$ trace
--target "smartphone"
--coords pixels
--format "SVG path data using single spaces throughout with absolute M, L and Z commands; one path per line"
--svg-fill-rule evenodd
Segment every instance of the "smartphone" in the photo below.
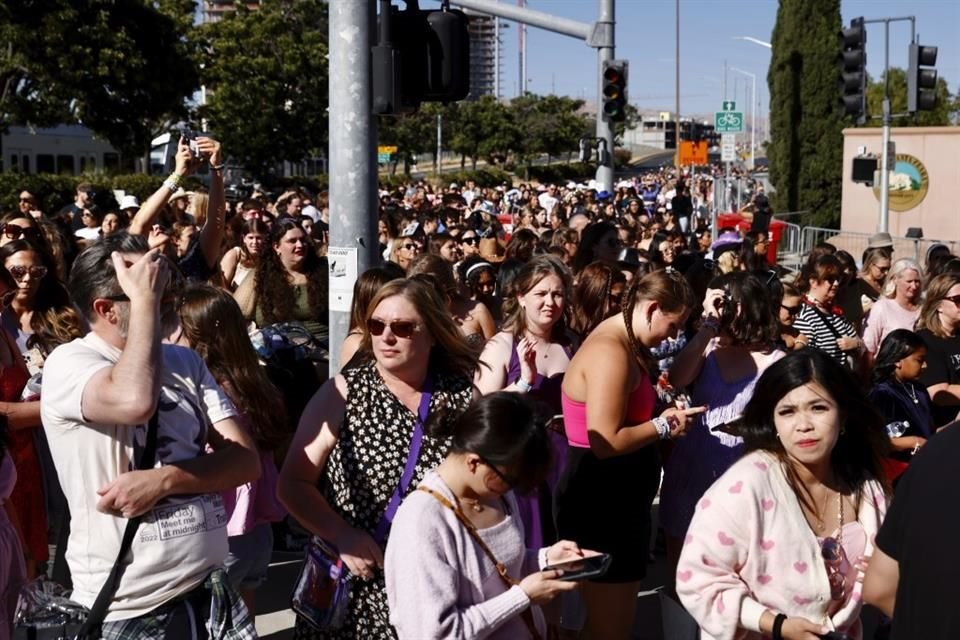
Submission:
M 831 631 L 826 634 L 818 636 L 823 640 L 850 640 L 850 636 L 844 632 L 836 631 Z
M 545 570 L 560 570 L 565 573 L 557 579 L 565 581 L 575 581 L 589 579 L 603 576 L 609 568 L 612 560 L 612 555 L 606 553 L 580 558 L 546 567 Z

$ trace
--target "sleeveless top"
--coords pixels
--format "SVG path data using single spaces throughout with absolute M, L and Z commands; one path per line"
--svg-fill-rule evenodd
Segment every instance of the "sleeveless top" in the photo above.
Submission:
M 572 399 L 561 391 L 561 398 L 563 410 L 565 432 L 567 436 L 568 444 L 573 447 L 590 448 L 587 425 L 586 404 Z M 656 393 L 646 372 L 642 372 L 640 380 L 637 386 L 628 397 L 625 424 L 637 425 L 652 419 L 656 400 Z
M 558 414 L 562 412 L 561 389 L 564 373 L 557 373 L 547 377 L 538 372 L 528 395 L 533 399 L 541 401 L 551 408 L 554 413 Z M 515 336 L 512 345 L 511 357 L 507 369 L 506 386 L 513 384 L 521 377 L 521 366 L 517 349 L 519 341 Z M 570 360 L 573 356 L 573 349 L 568 345 L 561 345 L 564 352 Z

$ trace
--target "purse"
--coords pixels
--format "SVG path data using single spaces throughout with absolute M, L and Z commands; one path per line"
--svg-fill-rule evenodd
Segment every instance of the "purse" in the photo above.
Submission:
M 318 631 L 332 631 L 340 628 L 345 620 L 352 594 L 353 576 L 342 560 L 336 546 L 318 536 L 314 536 L 307 547 L 304 562 L 291 596 L 291 609 Z M 393 491 L 387 507 L 379 520 L 373 536 L 376 543 L 383 548 L 390 527 L 403 498 L 402 492 L 411 482 L 422 445 L 423 427 L 427 420 L 433 387 L 432 377 L 428 375 L 420 403 L 408 455 L 400 481 Z
M 88 610 L 84 606 L 66 599 L 63 588 L 54 583 L 42 580 L 33 582 L 23 589 L 15 618 L 13 640 L 93 640 L 100 637 L 100 628 L 108 612 L 109 606 L 118 587 L 123 571 L 124 561 L 132 546 L 133 541 L 143 516 L 138 516 L 127 521 L 118 553 L 112 568 L 92 607 Z M 145 447 L 136 468 L 140 470 L 153 468 L 155 462 L 159 413 L 159 406 L 149 422 Z

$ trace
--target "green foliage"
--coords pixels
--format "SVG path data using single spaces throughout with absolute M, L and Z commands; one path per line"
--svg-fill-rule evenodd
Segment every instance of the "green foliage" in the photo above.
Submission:
M 407 114 L 378 116 L 378 145 L 394 145 L 398 147 L 398 155 L 404 166 L 403 174 L 409 174 L 410 166 L 416 155 L 435 150 L 436 140 L 436 121 L 438 115 L 443 116 L 445 138 L 452 129 L 450 119 L 451 109 L 438 103 L 425 103 L 416 112 Z
M 45 126 L 63 122 L 81 122 L 123 152 L 138 156 L 145 151 L 158 121 L 185 113 L 184 100 L 200 85 L 190 60 L 185 34 L 193 19 L 193 0 L 131 0 L 119 3 L 114 0 L 0 0 L 0 130 L 13 122 Z
M 937 83 L 937 108 L 932 111 L 919 111 L 910 116 L 894 119 L 894 126 L 948 126 L 953 124 L 952 120 L 960 111 L 960 97 L 950 94 L 948 82 L 940 76 Z M 907 74 L 904 69 L 891 68 L 889 72 L 889 91 L 892 113 L 907 113 Z M 884 82 L 882 76 L 879 80 L 870 82 L 867 89 L 867 113 L 873 115 L 880 115 L 882 111 L 882 103 L 884 95 Z M 866 126 L 881 127 L 883 122 L 879 119 L 870 119 Z
M 321 0 L 263 0 L 256 11 L 250 11 L 241 3 L 220 21 L 203 25 L 197 29 L 198 58 L 201 64 L 201 78 L 209 92 L 208 103 L 198 113 L 209 122 L 209 128 L 221 141 L 229 157 L 260 173 L 281 160 L 299 161 L 311 154 L 325 149 L 327 142 L 328 65 L 327 4 Z
M 840 220 L 842 161 L 842 131 L 843 127 L 838 59 L 838 34 L 841 27 L 840 0 L 780 0 L 772 42 L 772 56 L 769 73 L 771 143 L 767 146 L 771 180 L 776 190 L 772 200 L 776 210 L 786 211 L 808 210 L 803 223 L 818 226 L 834 227 Z

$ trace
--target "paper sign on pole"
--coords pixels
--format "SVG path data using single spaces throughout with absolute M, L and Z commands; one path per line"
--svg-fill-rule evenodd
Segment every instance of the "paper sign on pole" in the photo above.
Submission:
M 721 161 L 726 162 L 731 162 L 736 160 L 736 136 L 732 134 L 723 134 L 721 137 Z
M 358 276 L 358 249 L 354 247 L 332 247 L 328 249 L 327 256 L 329 267 L 329 308 L 334 311 L 345 312 L 350 312 L 351 308 L 353 288 Z
M 707 165 L 707 160 L 708 144 L 704 141 L 699 142 L 689 141 L 681 141 L 680 146 L 680 166 L 701 165 Z

